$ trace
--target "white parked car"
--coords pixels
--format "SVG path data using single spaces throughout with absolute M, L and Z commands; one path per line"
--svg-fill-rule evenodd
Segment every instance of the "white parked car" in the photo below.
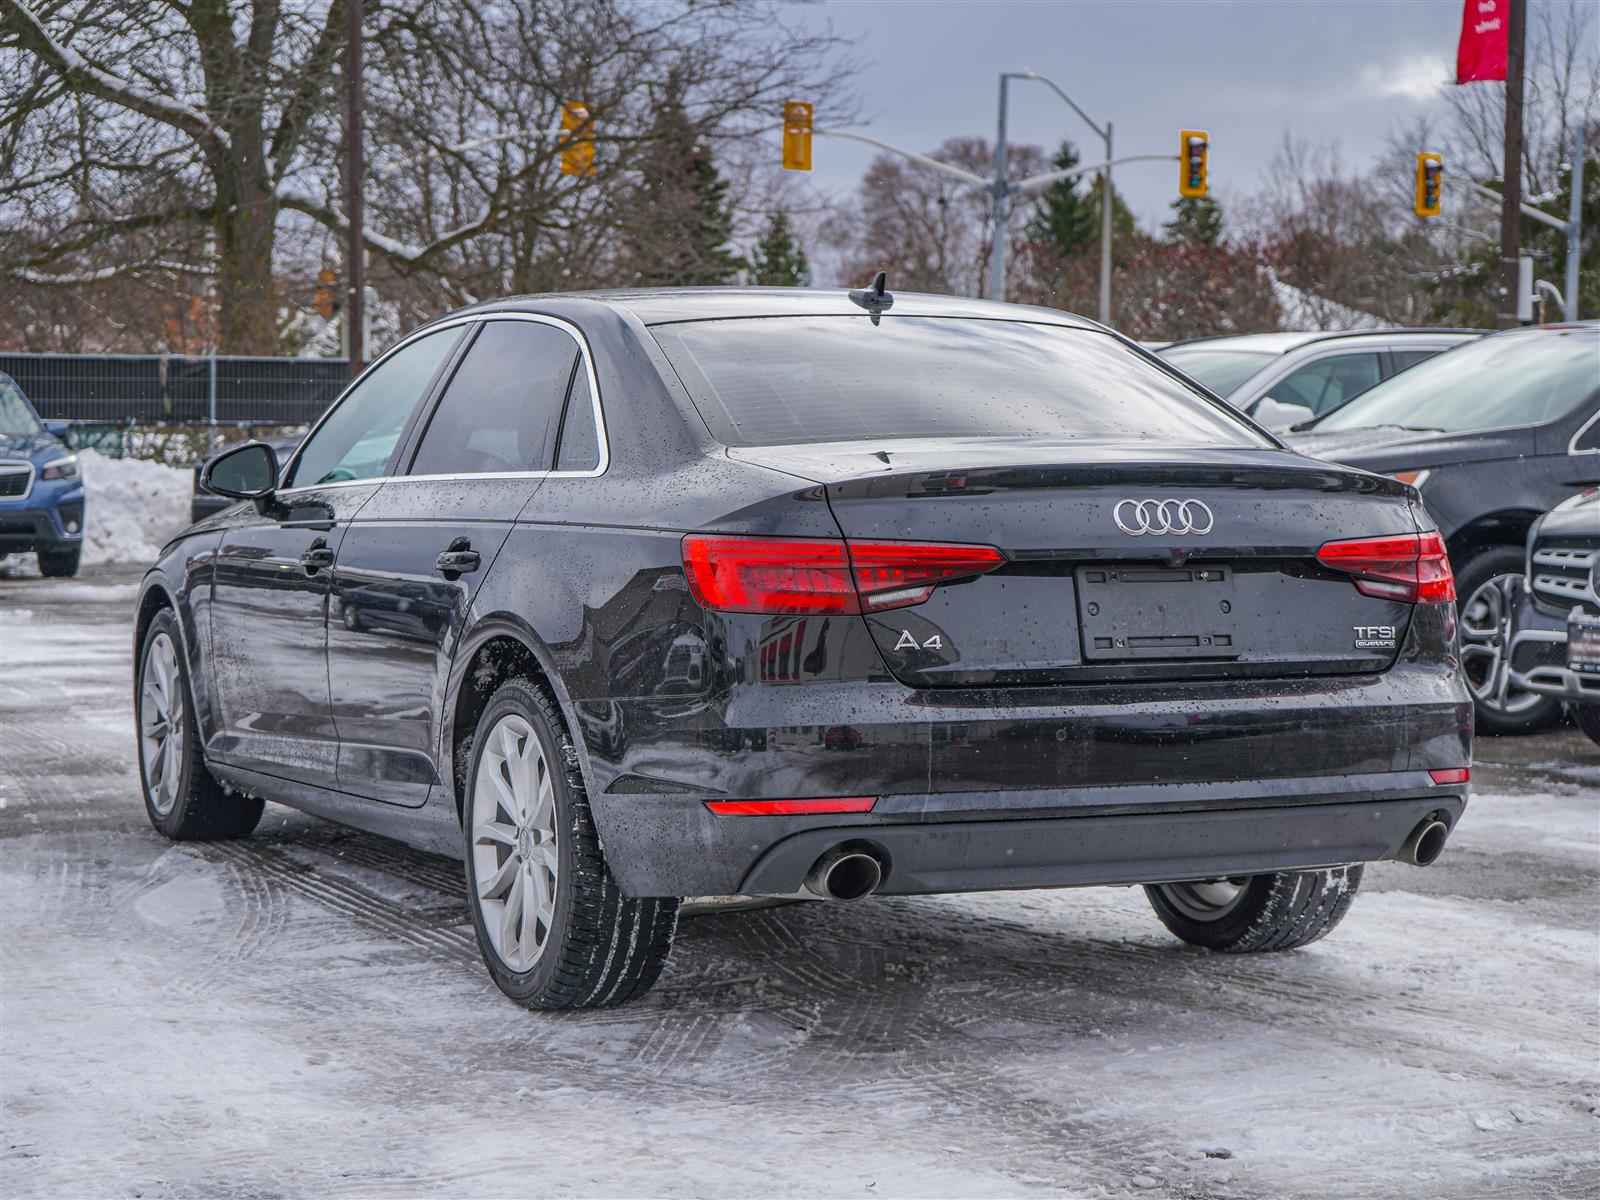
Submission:
M 1330 411 L 1392 375 L 1461 342 L 1480 336 L 1483 331 L 1454 329 L 1395 329 L 1338 333 L 1275 333 L 1193 339 L 1174 343 L 1159 351 L 1160 356 L 1225 398 L 1269 429 L 1282 430 Z

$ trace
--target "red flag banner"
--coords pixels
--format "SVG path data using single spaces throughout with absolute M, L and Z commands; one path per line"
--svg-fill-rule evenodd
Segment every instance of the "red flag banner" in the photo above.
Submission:
M 1463 18 L 1458 47 L 1457 74 L 1456 83 L 1461 84 L 1475 81 L 1496 80 L 1505 81 L 1507 74 L 1509 0 L 1465 0 Z

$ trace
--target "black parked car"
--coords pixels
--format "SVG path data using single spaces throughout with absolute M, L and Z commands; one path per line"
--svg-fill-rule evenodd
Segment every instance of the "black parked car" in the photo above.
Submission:
M 1467 802 L 1471 704 L 1454 658 L 1451 578 L 1441 542 L 1407 484 L 1302 458 L 1132 344 L 1091 323 L 1053 311 L 916 295 L 720 289 L 519 298 L 466 310 L 416 332 L 379 359 L 338 401 L 281 469 L 270 446 L 245 445 L 211 462 L 210 487 L 247 500 L 174 540 L 145 580 L 136 615 L 139 758 L 149 819 L 171 838 L 245 836 L 268 798 L 464 859 L 473 919 L 490 973 L 507 995 L 533 1006 L 603 1005 L 638 995 L 662 969 L 682 896 L 860 896 L 1095 884 L 1146 884 L 1158 916 L 1179 938 L 1225 951 L 1282 950 L 1318 938 L 1344 915 L 1368 860 L 1433 861 Z M 416 599 L 407 637 L 340 613 L 378 586 Z
M 1600 483 L 1600 322 L 1513 330 L 1463 344 L 1385 381 L 1320 420 L 1300 426 L 1289 442 L 1306 454 L 1390 474 L 1415 485 L 1446 540 L 1457 582 L 1464 660 L 1481 730 L 1511 734 L 1538 728 L 1558 716 L 1560 701 L 1525 690 L 1508 681 L 1505 659 L 1508 612 L 1494 598 L 1517 584 L 1523 573 L 1524 543 L 1534 520 L 1580 487 Z
M 1494 599 L 1505 613 L 1510 636 L 1504 671 L 1509 686 L 1567 703 L 1578 726 L 1594 741 L 1600 744 L 1600 490 L 1592 489 L 1568 499 L 1534 524 L 1528 538 L 1525 577 Z

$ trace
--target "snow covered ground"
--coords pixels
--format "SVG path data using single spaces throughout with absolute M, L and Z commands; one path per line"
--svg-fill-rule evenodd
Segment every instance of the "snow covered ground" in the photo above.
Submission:
M 1295 954 L 1231 959 L 1186 948 L 1167 937 L 1136 890 L 1040 892 L 805 906 L 689 918 L 661 986 L 631 1008 L 590 1014 L 532 1015 L 501 999 L 477 962 L 455 865 L 273 807 L 254 839 L 235 845 L 169 845 L 146 827 L 133 774 L 127 626 L 134 576 L 41 581 L 0 567 L 0 1179 L 11 1196 L 745 1195 L 1564 1198 L 1600 1195 L 1600 751 L 1573 732 L 1482 743 L 1478 794 L 1439 866 L 1376 866 L 1346 922 L 1328 940 Z

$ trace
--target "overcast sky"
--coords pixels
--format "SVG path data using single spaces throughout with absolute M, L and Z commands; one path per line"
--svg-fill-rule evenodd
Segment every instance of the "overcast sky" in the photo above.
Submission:
M 1264 168 L 1285 132 L 1314 141 L 1338 138 L 1347 160 L 1362 167 L 1381 150 L 1390 127 L 1421 112 L 1441 112 L 1440 92 L 1452 75 L 1462 0 L 1108 0 L 1101 2 L 990 0 L 830 0 L 810 15 L 856 41 L 856 55 L 869 64 L 857 83 L 870 136 L 925 153 L 951 135 L 994 136 L 999 71 L 1029 69 L 1053 79 L 1095 120 L 1114 122 L 1117 154 L 1175 153 L 1180 128 L 1201 128 L 1211 135 L 1210 178 L 1222 201 L 1258 190 Z M 1011 140 L 1053 146 L 1065 135 L 1079 143 L 1085 162 L 1099 159 L 1095 137 L 1053 93 L 1038 83 L 1012 83 Z M 1176 163 L 1131 164 L 1116 173 L 1116 183 L 1147 227 L 1159 226 L 1176 194 Z M 837 192 L 852 191 L 873 154 L 871 148 L 817 138 L 814 181 Z

